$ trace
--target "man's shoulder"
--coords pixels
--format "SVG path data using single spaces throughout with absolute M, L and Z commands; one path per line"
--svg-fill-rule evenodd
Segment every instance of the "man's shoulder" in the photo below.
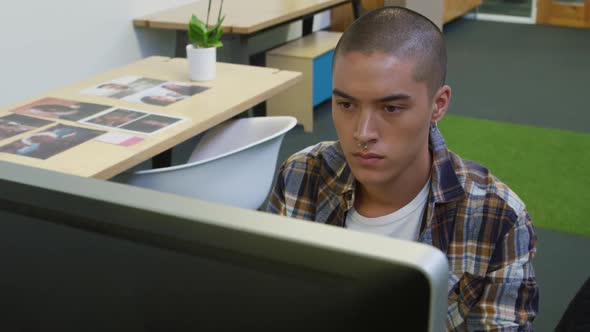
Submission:
M 468 201 L 473 205 L 489 208 L 491 207 L 495 208 L 510 209 L 517 216 L 522 214 L 526 207 L 521 198 L 504 182 L 496 176 L 486 167 L 476 161 L 465 159 L 454 153 L 450 152 L 452 164 L 458 179 L 464 189 Z
M 304 168 L 309 171 L 319 172 L 325 168 L 329 168 L 332 170 L 336 170 L 342 166 L 345 161 L 340 148 L 338 142 L 334 141 L 326 141 L 315 144 L 293 154 L 285 161 L 284 168 L 286 170 L 291 170 Z

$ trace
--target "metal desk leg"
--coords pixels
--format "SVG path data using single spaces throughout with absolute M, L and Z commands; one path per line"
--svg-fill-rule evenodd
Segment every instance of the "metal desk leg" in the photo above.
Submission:
M 308 35 L 312 33 L 313 27 L 314 15 L 310 15 L 310 16 L 303 18 L 302 25 L 302 37 Z
M 250 64 L 250 58 L 248 48 L 249 37 L 245 35 L 236 35 L 238 42 L 238 51 L 233 53 L 233 63 L 248 65 Z
M 249 36 L 239 34 L 241 35 L 237 35 L 238 43 L 238 51 L 233 53 L 233 63 L 249 65 L 253 65 L 251 55 L 250 57 L 248 48 L 249 40 Z M 264 101 L 245 112 L 238 114 L 235 118 L 247 117 L 262 116 L 266 115 L 266 105 Z
M 160 168 L 167 167 L 171 166 L 172 158 L 172 149 L 169 149 L 153 157 L 152 158 L 152 168 Z
M 180 58 L 186 58 L 186 47 L 188 44 L 188 35 L 187 31 L 176 30 L 176 42 L 175 53 L 175 57 Z
M 353 14 L 354 19 L 358 19 L 360 17 L 362 8 L 361 4 L 361 0 L 352 0 L 352 4 Z

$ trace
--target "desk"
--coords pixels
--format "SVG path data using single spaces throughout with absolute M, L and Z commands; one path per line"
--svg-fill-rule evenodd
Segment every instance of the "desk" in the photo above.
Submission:
M 302 78 L 300 73 L 269 68 L 223 63 L 218 63 L 216 80 L 195 84 L 211 88 L 192 97 L 164 107 L 132 102 L 99 96 L 81 94 L 80 90 L 127 75 L 136 75 L 169 81 L 189 81 L 187 60 L 178 58 L 150 57 L 62 89 L 42 95 L 4 109 L 0 109 L 0 116 L 7 114 L 11 110 L 44 97 L 53 97 L 100 104 L 117 106 L 182 117 L 188 120 L 151 136 L 138 134 L 133 136 L 145 138 L 142 142 L 126 147 L 90 140 L 44 160 L 0 152 L 0 160 L 37 167 L 80 176 L 107 179 L 120 173 L 244 111 L 297 83 Z M 27 132 L 0 141 L 0 145 L 4 145 L 26 136 L 32 132 Z M 67 121 L 54 119 L 55 122 L 96 129 L 100 128 Z M 110 132 L 118 132 L 111 128 Z
M 303 35 L 311 34 L 314 14 L 348 3 L 352 3 L 354 17 L 358 18 L 360 14 L 360 0 L 300 0 L 296 1 L 290 0 L 224 0 L 223 12 L 226 16 L 222 26 L 226 36 L 236 35 L 240 42 L 240 51 L 231 62 L 246 64 L 250 63 L 247 51 L 248 40 L 256 34 L 279 26 L 303 19 Z M 204 20 L 207 14 L 208 1 L 202 0 L 201 1 L 174 8 L 138 18 L 133 21 L 135 26 L 140 27 L 176 30 L 176 57 L 185 57 L 186 51 L 188 22 L 192 14 Z M 220 1 L 214 1 L 211 10 L 210 23 L 216 19 L 219 8 Z

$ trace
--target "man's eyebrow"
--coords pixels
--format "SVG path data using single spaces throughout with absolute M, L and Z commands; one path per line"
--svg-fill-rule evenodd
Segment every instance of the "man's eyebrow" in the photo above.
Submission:
M 353 101 L 357 101 L 357 99 L 337 89 L 334 89 L 333 92 L 334 95 L 348 99 Z
M 411 99 L 411 96 L 403 93 L 399 93 L 401 94 L 395 94 L 381 98 L 376 99 L 375 102 L 388 102 L 402 100 L 407 100 Z M 343 92 L 337 89 L 334 89 L 333 92 L 334 95 L 348 99 L 353 101 L 357 101 L 358 99 Z
M 405 94 L 401 93 L 403 94 L 395 94 L 381 98 L 377 99 L 376 102 L 388 102 L 402 100 L 408 100 L 412 98 L 409 95 Z

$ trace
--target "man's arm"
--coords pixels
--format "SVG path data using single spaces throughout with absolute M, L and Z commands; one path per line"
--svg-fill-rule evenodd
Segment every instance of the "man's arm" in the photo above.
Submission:
M 524 209 L 515 224 L 496 245 L 488 268 L 488 272 L 483 282 L 480 298 L 475 305 L 469 312 L 466 318 L 467 327 L 469 331 L 532 331 L 532 322 L 538 311 L 539 291 L 536 281 L 532 261 L 536 252 L 536 236 L 528 213 Z
M 268 205 L 266 210 L 271 213 L 286 216 L 285 191 L 284 193 L 285 183 L 284 179 L 285 163 L 279 168 L 278 174 L 271 192 Z

